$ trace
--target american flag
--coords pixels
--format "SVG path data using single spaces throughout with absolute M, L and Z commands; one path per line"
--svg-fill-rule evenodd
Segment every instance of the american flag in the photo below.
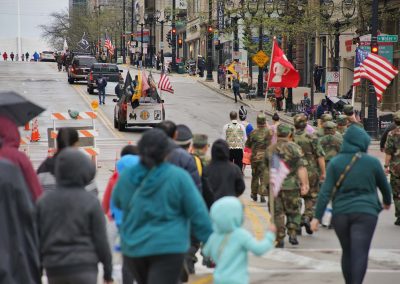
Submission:
M 158 84 L 158 87 L 159 89 L 173 94 L 174 92 L 174 91 L 170 82 L 167 75 L 163 72 L 162 72 L 160 80 Z
M 104 47 L 108 50 L 111 55 L 115 54 L 114 53 L 114 47 L 111 41 L 108 36 L 106 36 L 105 43 Z
M 381 100 L 383 93 L 394 78 L 398 74 L 398 70 L 385 58 L 379 55 L 365 51 L 357 47 L 356 52 L 356 56 L 354 72 L 353 85 L 358 86 L 360 85 L 361 77 L 369 80 L 373 83 L 378 100 Z
M 290 171 L 288 167 L 285 163 L 277 154 L 273 154 L 270 160 L 270 182 L 271 188 L 275 197 L 276 197 L 281 189 L 282 184 L 286 177 L 289 173 Z

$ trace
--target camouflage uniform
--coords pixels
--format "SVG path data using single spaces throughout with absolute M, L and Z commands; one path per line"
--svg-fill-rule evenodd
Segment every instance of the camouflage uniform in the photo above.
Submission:
M 335 133 L 336 124 L 330 121 L 325 123 L 324 122 L 323 128 L 324 126 L 324 136 L 319 139 L 319 143 L 320 143 L 325 153 L 325 160 L 326 164 L 335 156 L 337 155 L 340 150 L 343 140 L 343 139 L 338 137 Z
M 205 167 L 209 164 L 210 160 L 206 155 L 203 150 L 204 147 L 208 145 L 208 136 L 204 134 L 194 134 L 193 137 L 193 155 L 199 157 L 202 163 L 202 166 Z
M 276 154 L 284 161 L 289 168 L 290 172 L 285 179 L 282 185 L 281 190 L 274 201 L 274 222 L 277 228 L 277 240 L 278 244 L 282 244 L 285 237 L 285 232 L 287 227 L 287 232 L 290 238 L 296 239 L 296 233 L 301 224 L 300 189 L 297 172 L 300 167 L 307 165 L 307 162 L 300 147 L 295 143 L 290 141 L 286 138 L 280 138 L 288 135 L 292 130 L 292 128 L 286 124 L 280 124 L 277 129 L 278 137 L 277 143 L 268 147 L 265 157 L 265 174 L 264 181 L 269 180 L 269 166 L 271 157 Z M 286 224 L 285 221 L 285 215 L 286 217 Z
M 322 137 L 325 135 L 324 132 L 323 124 L 329 121 L 332 122 L 333 122 L 333 118 L 331 114 L 327 113 L 326 113 L 321 116 L 321 127 L 319 128 L 318 129 L 316 133 L 317 137 L 321 138 Z M 335 135 L 340 139 L 342 139 L 343 138 L 341 133 L 337 131 L 336 130 Z
M 343 115 L 339 115 L 336 120 L 337 124 L 337 132 L 338 132 L 343 136 L 345 132 L 347 129 L 347 125 L 348 121 L 347 116 Z
M 395 224 L 400 226 L 400 110 L 394 114 L 394 120 L 397 126 L 396 128 L 389 132 L 385 146 L 385 153 L 392 156 L 389 163 L 390 177 L 390 182 L 392 189 L 395 208 L 395 216 L 397 219 Z
M 320 171 L 318 163 L 318 158 L 323 157 L 325 154 L 316 136 L 308 134 L 304 129 L 307 123 L 307 119 L 305 115 L 301 114 L 295 116 L 294 121 L 295 126 L 297 129 L 294 135 L 294 142 L 300 146 L 304 154 L 304 157 L 307 161 L 307 169 L 310 189 L 307 195 L 303 197 L 305 205 L 305 210 L 303 216 L 302 215 L 303 222 L 310 222 L 313 217 L 314 213 L 314 209 L 319 190 Z
M 261 201 L 265 202 L 264 196 L 266 195 L 265 191 L 264 178 L 264 159 L 266 150 L 269 145 L 271 145 L 272 134 L 266 126 L 266 118 L 265 114 L 261 113 L 257 117 L 257 129 L 253 130 L 248 138 L 246 142 L 246 147 L 250 148 L 252 152 L 250 160 L 252 169 L 251 193 L 253 200 L 257 201 L 257 194 L 261 195 Z

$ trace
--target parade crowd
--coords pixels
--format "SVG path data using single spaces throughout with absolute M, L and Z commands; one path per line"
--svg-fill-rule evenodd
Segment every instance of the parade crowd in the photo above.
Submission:
M 394 114 L 395 127 L 388 135 L 384 148 L 386 156 L 384 169 L 378 159 L 367 153 L 370 139 L 354 115 L 352 107 L 346 106 L 344 115 L 337 117 L 337 125 L 330 114 L 322 114 L 317 130 L 309 125 L 305 114 L 295 115 L 293 126 L 280 122 L 279 114 L 274 114 L 271 126 L 263 112 L 258 113 L 255 127 L 248 121 L 245 107 L 229 113 L 229 121 L 222 129 L 220 138 L 211 145 L 211 159 L 207 156 L 210 145 L 206 134 L 193 134 L 188 126 L 164 120 L 159 126 L 144 133 L 137 146 L 128 145 L 123 148 L 115 170 L 109 181 L 101 205 L 98 199 L 98 189 L 95 182 L 96 169 L 91 160 L 76 148 L 79 138 L 77 131 L 66 127 L 58 130 L 56 155 L 46 159 L 35 172 L 27 156 L 18 150 L 20 137 L 16 123 L 5 117 L 0 117 L 0 226 L 1 234 L 0 283 L 41 283 L 42 274 L 46 274 L 49 284 L 97 284 L 98 263 L 102 263 L 104 283 L 113 283 L 112 251 L 116 248 L 123 254 L 123 283 L 174 284 L 187 281 L 190 274 L 194 273 L 199 250 L 203 257 L 203 264 L 214 269 L 214 283 L 248 283 L 248 251 L 261 255 L 272 249 L 285 247 L 286 235 L 291 245 L 298 246 L 303 226 L 308 235 L 317 231 L 328 206 L 332 206 L 333 216 L 329 226 L 333 227 L 342 247 L 342 270 L 346 284 L 362 283 L 367 269 L 369 249 L 380 210 L 390 208 L 393 196 L 396 209 L 396 225 L 400 225 L 400 150 L 400 111 Z M 255 202 L 267 203 L 273 222 L 262 238 L 257 240 L 243 227 L 245 206 L 239 198 L 245 192 L 244 169 L 251 165 L 251 199 Z M 383 200 L 378 199 L 377 188 L 381 191 Z M 283 181 L 276 192 L 279 177 Z M 106 231 L 106 223 L 115 229 Z M 385 173 L 391 175 L 389 185 Z
M 29 52 L 27 52 L 24 54 L 19 55 L 18 53 L 14 54 L 14 52 L 10 52 L 10 54 L 8 54 L 5 50 L 2 54 L 3 60 L 7 62 L 9 58 L 12 61 L 28 61 L 30 60 L 30 56 Z M 32 56 L 32 60 L 37 62 L 38 60 L 39 62 L 40 54 L 35 51 Z M 1 51 L 0 53 L 1 55 Z

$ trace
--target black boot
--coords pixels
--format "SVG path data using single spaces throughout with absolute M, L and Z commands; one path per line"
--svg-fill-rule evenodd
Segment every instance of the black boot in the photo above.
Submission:
M 297 239 L 297 236 L 296 235 L 292 235 L 290 236 L 289 237 L 289 242 L 293 245 L 299 245 L 299 243 Z
M 313 230 L 312 232 L 310 222 L 308 218 L 306 218 L 303 223 L 306 231 L 307 233 L 307 234 L 311 235 L 313 234 Z
M 253 201 L 257 202 L 258 199 L 257 194 L 251 193 L 251 197 Z

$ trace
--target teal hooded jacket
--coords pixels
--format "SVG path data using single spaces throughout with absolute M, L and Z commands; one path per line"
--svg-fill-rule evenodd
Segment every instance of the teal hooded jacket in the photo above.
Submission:
M 371 139 L 364 129 L 352 124 L 347 130 L 344 136 L 344 140 L 339 154 L 330 161 L 327 170 L 326 179 L 321 188 L 318 198 L 316 208 L 315 218 L 321 221 L 323 215 L 327 205 L 332 198 L 333 190 L 335 184 L 351 160 L 354 155 L 358 152 L 362 154 L 361 158 L 357 160 L 350 170 L 339 188 L 336 192 L 333 202 L 332 210 L 333 215 L 339 214 L 360 213 L 371 214 L 377 216 L 382 209 L 376 188 L 378 187 L 382 194 L 383 198 L 383 203 L 387 205 L 391 205 L 391 188 L 384 173 L 383 167 L 378 159 L 366 153 Z
M 213 204 L 211 208 L 211 217 L 213 224 L 214 233 L 210 237 L 203 250 L 203 255 L 210 257 L 217 264 L 214 273 L 214 284 L 246 284 L 249 282 L 248 269 L 248 250 L 257 255 L 261 255 L 270 250 L 274 247 L 275 234 L 271 232 L 266 233 L 265 238 L 259 241 L 254 238 L 248 231 L 241 227 L 243 223 L 244 219 L 243 213 L 244 209 L 240 201 L 235 197 L 223 197 Z
M 212 232 L 211 224 L 206 206 L 190 175 L 186 171 L 171 164 L 165 162 L 149 170 L 140 163 L 137 165 L 124 170 L 119 178 L 112 195 L 112 200 L 117 208 L 121 209 L 123 213 L 122 223 L 120 228 L 121 244 L 122 253 L 129 257 L 138 257 L 167 254 L 186 253 L 189 248 L 191 231 L 199 241 L 205 243 Z

